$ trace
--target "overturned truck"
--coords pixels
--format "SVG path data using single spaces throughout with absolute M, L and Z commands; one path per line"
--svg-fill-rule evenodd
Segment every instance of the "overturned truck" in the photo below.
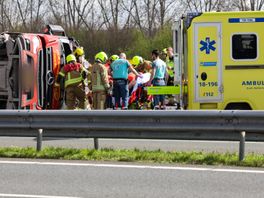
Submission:
M 59 72 L 61 67 L 65 64 L 65 57 L 72 52 L 74 47 L 78 46 L 78 43 L 73 39 L 66 36 L 62 27 L 54 25 L 48 25 L 43 34 L 23 33 L 13 33 L 5 32 L 0 35 L 0 109 L 61 109 L 63 98 L 63 90 L 58 89 L 54 85 L 55 78 Z

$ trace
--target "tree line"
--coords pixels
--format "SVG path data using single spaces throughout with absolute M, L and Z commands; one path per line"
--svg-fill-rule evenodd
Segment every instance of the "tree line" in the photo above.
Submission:
M 7 31 L 36 32 L 40 32 L 44 28 L 45 24 L 55 24 L 63 26 L 68 35 L 74 36 L 81 44 L 84 47 L 87 57 L 92 58 L 96 52 L 103 50 L 110 54 L 118 53 L 123 50 L 130 56 L 137 54 L 147 57 L 152 48 L 162 49 L 172 44 L 171 27 L 172 22 L 187 12 L 231 11 L 232 10 L 239 11 L 258 10 L 262 10 L 264 5 L 264 0 L 167 0 L 11 0 L 0 0 L 0 26 L 1 32 Z

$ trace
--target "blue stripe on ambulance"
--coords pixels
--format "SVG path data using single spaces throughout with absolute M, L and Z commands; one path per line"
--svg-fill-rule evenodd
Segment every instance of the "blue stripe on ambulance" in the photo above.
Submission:
M 251 23 L 260 22 L 264 22 L 264 18 L 229 18 L 229 23 Z

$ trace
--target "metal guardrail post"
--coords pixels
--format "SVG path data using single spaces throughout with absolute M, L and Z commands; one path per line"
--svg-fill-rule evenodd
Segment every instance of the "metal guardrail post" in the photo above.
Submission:
M 99 142 L 98 138 L 94 138 L 94 149 L 97 150 L 99 149 Z
M 42 147 L 42 141 L 43 137 L 42 139 L 43 135 L 42 137 L 43 129 L 38 129 L 37 138 L 37 151 L 41 151 Z
M 245 141 L 246 133 L 247 132 L 243 131 L 241 133 L 240 131 L 240 136 L 239 151 L 239 161 L 243 161 L 244 160 L 245 152 Z

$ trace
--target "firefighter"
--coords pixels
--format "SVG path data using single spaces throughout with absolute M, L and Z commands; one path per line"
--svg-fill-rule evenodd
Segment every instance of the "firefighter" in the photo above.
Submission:
M 87 71 L 81 64 L 77 63 L 76 58 L 73 54 L 71 54 L 66 57 L 66 61 L 67 63 L 60 71 L 56 81 L 55 86 L 60 86 L 60 83 L 63 78 L 65 81 L 66 101 L 67 109 L 71 110 L 76 109 L 77 106 L 80 110 L 85 108 L 85 101 L 86 99 L 85 94 L 85 90 L 84 81 L 87 75 Z
M 111 63 L 120 58 L 119 57 L 118 55 L 117 55 L 112 55 L 109 59 Z
M 109 85 L 110 83 L 111 89 L 113 85 L 113 80 L 112 73 L 110 65 L 116 60 L 120 58 L 119 57 L 118 55 L 111 55 L 109 59 L 105 65 L 107 69 L 108 73 Z M 110 93 L 113 91 L 110 91 L 110 92 L 107 96 L 106 101 L 106 108 L 113 108 L 114 100 L 113 96 L 112 98 L 112 93 Z
M 134 56 L 131 61 L 131 63 L 133 67 L 137 72 L 141 72 L 141 69 L 143 68 L 140 67 L 143 63 L 144 62 L 142 57 L 140 56 Z M 128 82 L 129 96 L 130 96 L 134 86 L 135 86 L 136 82 L 136 75 L 132 72 L 131 71 L 128 75 Z
M 132 59 L 131 63 L 135 69 L 139 72 L 144 73 L 149 72 L 150 69 L 151 71 L 151 62 L 143 59 L 142 57 L 138 56 L 134 56 Z
M 136 69 L 137 70 L 140 65 L 143 64 L 144 61 L 142 57 L 140 56 L 134 56 L 132 59 L 131 64 L 133 65 L 134 69 Z
M 81 47 L 77 47 L 79 48 L 76 48 L 73 54 L 74 54 L 77 60 L 77 62 L 81 64 L 87 69 L 89 68 L 90 64 L 85 58 L 85 54 L 83 48 Z
M 93 103 L 93 109 L 106 109 L 106 97 L 107 95 L 110 91 L 110 86 L 108 77 L 108 73 L 106 68 L 104 64 L 105 64 L 108 58 L 105 52 L 99 52 L 95 57 L 95 63 L 92 67 L 92 83 Z
M 109 80 L 109 83 L 112 84 L 113 80 L 111 72 L 112 71 L 110 66 L 115 60 L 119 59 L 119 56 L 117 55 L 112 55 L 109 59 L 105 65 L 106 69 L 107 68 Z
M 90 63 L 85 59 L 85 55 L 84 51 L 82 47 L 77 47 L 73 53 L 74 54 L 76 58 L 78 63 L 82 64 L 87 71 L 88 71 L 87 78 L 84 82 L 85 86 L 85 93 L 87 96 L 88 101 L 87 105 L 87 109 L 91 109 L 92 103 L 92 97 L 91 90 L 89 88 L 90 83 L 91 85 L 91 80 Z

